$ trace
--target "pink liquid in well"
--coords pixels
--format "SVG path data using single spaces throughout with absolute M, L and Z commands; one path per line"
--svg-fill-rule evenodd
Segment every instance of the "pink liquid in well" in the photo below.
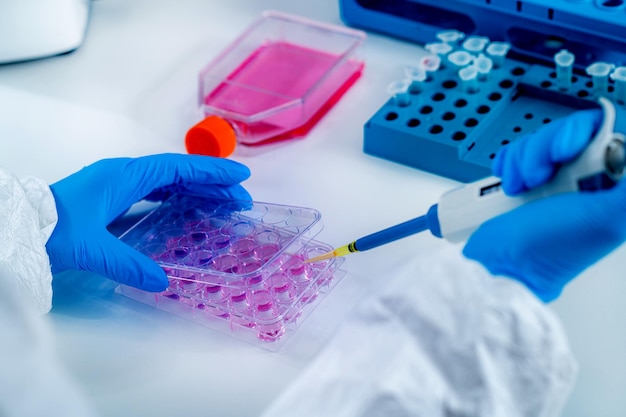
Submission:
M 208 107 L 207 114 L 214 112 L 227 118 L 227 114 L 237 114 L 228 120 L 236 126 L 239 141 L 248 145 L 304 136 L 362 74 L 363 62 L 351 60 L 342 63 L 336 68 L 332 67 L 340 62 L 340 56 L 284 42 L 272 42 L 259 47 L 234 71 L 206 97 L 204 102 Z M 246 118 L 264 112 L 269 112 L 261 120 L 247 121 Z

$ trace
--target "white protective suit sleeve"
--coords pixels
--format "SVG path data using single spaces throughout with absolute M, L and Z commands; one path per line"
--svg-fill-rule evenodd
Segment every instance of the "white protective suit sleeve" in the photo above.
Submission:
M 0 167 L 0 331 L 3 336 L 0 342 L 0 417 L 36 417 L 41 416 L 90 417 L 95 415 L 84 396 L 63 367 L 56 354 L 47 316 L 42 315 L 50 310 L 52 297 L 51 281 L 52 277 L 45 245 L 56 223 L 56 211 L 53 197 L 48 187 L 43 181 L 33 178 L 19 180 L 12 174 Z
M 22 290 L 27 301 L 38 314 L 46 314 L 52 307 L 52 277 L 49 260 L 45 247 L 47 241 L 55 227 L 57 219 L 57 214 L 53 196 L 47 184 L 42 180 L 30 177 L 19 180 L 9 171 L 0 168 L 0 277 L 4 280 L 9 279 L 15 281 Z
M 551 310 L 515 280 L 491 277 L 482 266 L 463 257 L 459 247 L 444 243 L 440 250 L 409 260 L 393 277 L 387 276 L 380 279 L 395 279 L 390 289 L 381 294 L 363 300 L 342 324 L 329 343 L 299 377 L 264 413 L 262 417 L 300 416 L 304 417 L 551 417 L 559 415 L 572 389 L 578 368 L 559 320 Z

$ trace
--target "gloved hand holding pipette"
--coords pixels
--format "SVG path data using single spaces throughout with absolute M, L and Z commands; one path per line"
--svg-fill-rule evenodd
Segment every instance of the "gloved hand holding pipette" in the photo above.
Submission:
M 513 278 L 523 283 L 545 302 L 556 299 L 569 281 L 623 243 L 626 238 L 626 182 L 622 181 L 612 188 L 594 192 L 564 193 L 527 204 L 484 223 L 470 237 L 464 249 L 465 256 L 480 262 L 494 275 L 502 275 Z M 502 178 L 503 191 L 513 196 L 535 189 L 550 181 L 561 164 L 566 164 L 586 149 L 593 130 L 602 124 L 602 114 L 597 111 L 584 111 L 560 121 L 503 149 L 494 160 L 494 174 Z
M 626 212 L 626 185 L 619 184 L 625 163 L 624 136 L 614 132 L 615 108 L 607 99 L 599 99 L 603 110 L 584 110 L 555 122 L 505 148 L 495 161 L 494 173 L 498 175 L 444 193 L 425 215 L 364 237 L 310 261 L 371 249 L 427 229 L 434 235 L 456 243 L 470 237 L 464 252 L 467 257 L 479 261 L 495 275 L 505 275 L 519 280 L 545 302 L 557 297 L 567 282 L 626 240 L 626 225 L 618 222 Z M 576 191 L 598 191 L 593 193 Z

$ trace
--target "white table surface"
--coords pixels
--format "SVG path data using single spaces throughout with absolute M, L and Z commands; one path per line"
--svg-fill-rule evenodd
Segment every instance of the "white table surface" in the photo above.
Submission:
M 20 175 L 34 175 L 52 182 L 104 157 L 144 155 L 165 152 L 185 152 L 183 138 L 187 128 L 199 118 L 196 106 L 196 73 L 265 10 L 277 10 L 341 25 L 337 1 L 249 0 L 216 1 L 198 0 L 98 0 L 93 3 L 92 16 L 83 46 L 71 54 L 32 62 L 0 66 L 0 135 L 2 146 L 0 164 Z M 221 333 L 153 309 L 113 293 L 114 283 L 94 275 L 72 272 L 56 277 L 52 320 L 61 357 L 102 416 L 257 416 L 305 368 L 352 306 L 366 293 L 378 290 L 412 254 L 443 243 L 425 233 L 345 260 L 346 277 L 313 313 L 279 353 L 271 353 Z M 304 140 L 288 142 L 253 155 L 238 150 L 233 158 L 251 167 L 252 177 L 244 184 L 256 200 L 320 209 L 325 227 L 317 238 L 336 247 L 351 239 L 424 213 L 442 192 L 457 184 L 452 181 L 362 153 L 362 126 L 386 99 L 385 86 L 400 76 L 402 68 L 422 52 L 418 46 L 370 33 L 366 45 L 366 69 L 362 78 Z M 579 380 L 564 414 L 568 416 L 623 416 L 626 409 L 626 272 L 625 252 L 623 247 L 586 272 L 567 288 L 562 299 L 552 305 L 563 321 L 580 364 Z

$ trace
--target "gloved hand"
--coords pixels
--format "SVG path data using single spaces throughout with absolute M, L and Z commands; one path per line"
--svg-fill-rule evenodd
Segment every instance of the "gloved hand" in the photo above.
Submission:
M 626 181 L 621 182 L 610 190 L 565 193 L 534 201 L 486 222 L 477 229 L 469 239 L 464 249 L 465 256 L 480 262 L 494 275 L 504 275 L 520 281 L 545 302 L 553 300 L 559 296 L 564 286 L 577 275 L 616 248 L 626 239 Z M 507 194 L 515 195 L 543 184 L 553 176 L 560 164 L 571 160 L 582 152 L 602 123 L 602 113 L 598 110 L 585 110 L 554 122 L 532 134 L 502 149 L 495 158 L 493 168 L 494 174 L 502 178 L 502 187 Z
M 124 213 L 135 203 L 143 199 L 160 200 L 177 191 L 190 191 L 207 195 L 246 200 L 251 200 L 250 195 L 239 183 L 250 176 L 248 167 L 230 160 L 196 155 L 172 154 L 162 154 L 133 159 L 127 158 L 105 159 L 84 168 L 50 187 L 55 199 L 58 216 L 58 223 L 46 245 L 53 273 L 74 269 L 94 272 L 119 282 L 150 291 L 161 291 L 167 288 L 168 282 L 165 272 L 153 261 L 111 235 L 106 228 L 110 223 Z

